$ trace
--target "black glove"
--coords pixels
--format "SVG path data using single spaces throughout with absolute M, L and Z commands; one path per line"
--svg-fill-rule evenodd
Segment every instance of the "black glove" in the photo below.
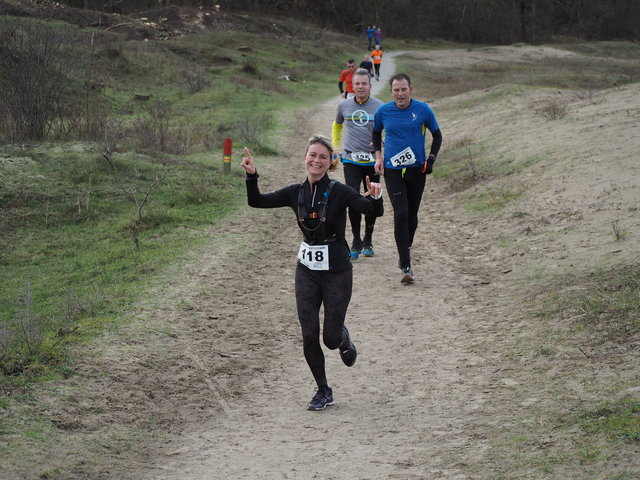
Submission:
M 425 163 L 424 167 L 423 168 L 423 173 L 427 174 L 431 174 L 433 170 L 433 166 L 436 160 L 435 156 L 430 155 Z

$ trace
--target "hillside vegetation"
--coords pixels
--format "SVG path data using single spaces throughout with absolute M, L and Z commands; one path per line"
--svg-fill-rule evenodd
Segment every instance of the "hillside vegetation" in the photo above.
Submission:
M 243 181 L 237 171 L 223 175 L 223 138 L 232 138 L 238 151 L 246 145 L 258 154 L 277 154 L 276 134 L 286 119 L 286 110 L 329 96 L 337 90 L 335 77 L 355 47 L 348 38 L 310 28 L 294 42 L 286 41 L 300 26 L 256 21 L 265 35 L 221 31 L 150 42 L 128 41 L 120 34 L 98 30 L 76 30 L 65 24 L 3 16 L 0 20 L 1 47 L 0 139 L 1 220 L 0 261 L 3 283 L 0 293 L 0 371 L 18 381 L 25 375 L 71 374 L 73 368 L 67 365 L 65 344 L 90 336 L 114 321 L 118 311 L 139 296 L 141 286 L 195 243 L 206 240 L 199 229 L 236 210 Z M 322 52 L 317 49 L 315 38 L 324 38 Z

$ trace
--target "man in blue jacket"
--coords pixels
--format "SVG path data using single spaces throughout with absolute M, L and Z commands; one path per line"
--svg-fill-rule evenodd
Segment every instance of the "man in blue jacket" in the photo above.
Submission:
M 426 181 L 426 175 L 431 173 L 442 142 L 442 135 L 434 113 L 428 104 L 411 98 L 413 91 L 410 76 L 401 73 L 393 76 L 390 81 L 392 96 L 394 100 L 383 105 L 378 109 L 375 115 L 372 137 L 376 160 L 375 172 L 380 175 L 384 175 L 385 183 L 394 212 L 394 234 L 399 257 L 399 266 L 402 270 L 401 283 L 406 284 L 414 283 L 414 276 L 411 266 L 410 250 L 418 223 L 418 212 Z M 431 132 L 433 139 L 428 156 L 425 150 L 425 134 L 427 129 Z M 385 129 L 384 157 L 382 153 L 382 133 Z

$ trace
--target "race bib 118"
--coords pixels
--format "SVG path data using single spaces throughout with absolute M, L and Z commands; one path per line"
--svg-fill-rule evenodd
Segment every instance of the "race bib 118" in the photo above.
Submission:
M 328 245 L 309 245 L 305 242 L 302 242 L 298 254 L 299 261 L 308 268 L 312 270 L 322 270 L 329 271 L 329 250 Z

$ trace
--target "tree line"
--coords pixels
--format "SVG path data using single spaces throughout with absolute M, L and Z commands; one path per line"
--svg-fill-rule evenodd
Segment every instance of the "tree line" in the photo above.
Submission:
M 636 0 L 349 0 L 327 0 L 321 2 L 310 0 L 67 0 L 68 6 L 128 14 L 157 7 L 178 6 L 195 6 L 209 9 L 219 4 L 223 12 L 244 12 L 293 16 L 345 33 L 360 34 L 371 24 L 382 26 L 385 36 L 422 39 L 436 38 L 469 43 L 509 44 L 518 42 L 537 43 L 548 41 L 559 35 L 591 40 L 622 39 L 638 40 L 640 31 L 640 1 Z

